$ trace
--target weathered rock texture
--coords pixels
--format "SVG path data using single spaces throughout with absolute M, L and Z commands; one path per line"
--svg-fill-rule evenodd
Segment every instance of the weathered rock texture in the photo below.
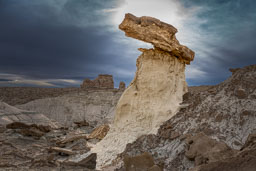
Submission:
M 176 39 L 175 34 L 177 33 L 177 29 L 171 25 L 165 23 L 160 21 L 160 20 L 150 17 L 137 17 L 131 14 L 126 14 L 125 17 L 124 21 L 119 25 L 119 28 L 124 31 L 126 36 L 141 40 L 145 42 L 152 43 L 156 49 L 157 48 L 158 48 L 171 53 L 174 56 L 183 60 L 188 64 L 194 59 L 194 52 L 185 46 L 179 44 L 178 40 Z
M 6 103 L 13 106 L 27 103 L 31 101 L 39 99 L 56 97 L 71 93 L 75 93 L 81 91 L 80 88 L 48 88 L 30 87 L 0 87 L 0 100 L 1 100 Z
M 185 94 L 183 98 L 182 109 L 174 116 L 163 124 L 158 131 L 157 135 L 146 135 L 139 138 L 132 144 L 127 145 L 125 152 L 121 156 L 129 155 L 130 156 L 136 156 L 146 151 L 151 153 L 156 163 L 161 166 L 167 171 L 172 170 L 188 170 L 197 165 L 196 169 L 204 171 L 223 170 L 255 170 L 255 138 L 250 138 L 247 140 L 248 135 L 256 132 L 256 65 L 252 65 L 240 69 L 236 69 L 230 78 L 216 86 L 192 87 L 189 92 Z M 237 150 L 241 149 L 242 151 L 233 156 L 230 148 Z M 243 90 L 243 94 L 241 97 L 237 91 Z M 229 147 L 222 143 L 218 145 L 217 141 L 226 143 Z M 247 148 L 242 147 L 244 143 Z M 210 140 L 210 137 L 215 140 Z
M 191 171 L 217 171 L 221 170 L 226 171 L 252 171 L 256 170 L 256 142 L 255 140 L 256 134 L 250 134 L 246 142 L 242 148 L 238 151 L 239 150 L 229 150 L 229 152 L 226 152 L 221 150 L 217 151 L 217 149 L 215 153 L 212 153 L 212 157 L 214 157 L 215 161 L 212 161 L 206 160 L 206 162 L 202 163 L 198 166 L 194 167 Z M 215 140 L 210 140 L 213 141 Z
M 43 114 L 47 117 L 56 121 L 60 123 L 64 126 L 71 126 L 74 122 L 79 123 L 79 122 L 88 121 L 94 126 L 100 125 L 104 123 L 109 123 L 109 121 L 113 119 L 114 113 L 114 109 L 119 99 L 125 88 L 125 83 L 121 84 L 120 89 L 114 88 L 113 78 L 112 75 L 99 75 L 99 77 L 93 81 L 96 88 L 54 88 L 46 88 L 24 87 L 4 87 L 0 88 L 0 100 L 2 100 L 16 106 L 17 107 L 31 113 L 39 113 Z M 16 119 L 15 121 L 20 121 Z
M 92 133 L 87 137 L 90 139 L 96 139 L 94 138 L 101 140 L 106 136 L 110 128 L 109 125 L 102 125 L 98 127 L 92 131 Z
M 87 79 L 84 80 L 82 85 L 81 86 L 82 89 L 114 89 L 114 85 L 113 76 L 111 75 L 102 74 L 97 77 L 97 78 L 93 80 Z
M 115 115 L 114 122 L 108 134 L 93 150 L 97 152 L 98 158 L 97 165 L 100 167 L 110 162 L 120 153 L 125 149 L 126 144 L 132 142 L 141 135 L 152 133 L 156 133 L 160 125 L 165 121 L 174 116 L 179 109 L 179 105 L 182 101 L 183 94 L 187 92 L 187 85 L 185 79 L 185 64 L 190 62 L 194 57 L 194 52 L 186 47 L 179 44 L 175 37 L 176 29 L 172 26 L 150 17 L 144 17 L 138 18 L 130 14 L 126 14 L 124 21 L 119 26 L 121 30 L 125 31 L 126 35 L 143 41 L 152 43 L 155 48 L 153 49 L 139 49 L 142 53 L 137 60 L 137 70 L 134 78 L 130 85 L 125 91 L 121 97 L 117 105 Z
M 87 136 L 82 132 L 87 131 L 86 128 L 82 129 L 77 129 L 73 130 L 71 126 L 70 129 L 65 129 L 61 128 L 53 129 L 49 126 L 45 126 L 33 124 L 31 125 L 20 122 L 14 122 L 7 125 L 5 130 L 0 133 L 0 170 L 8 170 L 13 171 L 18 170 L 23 171 L 32 170 L 49 171 L 47 170 L 55 171 L 59 171 L 61 170 L 66 171 L 75 170 L 88 171 L 95 168 L 96 162 L 96 154 L 88 152 L 90 149 L 87 143 Z M 37 123 L 41 123 L 39 119 Z
M 114 110 L 117 103 L 119 99 L 123 92 L 116 89 L 106 90 L 85 90 L 67 94 L 62 96 L 51 98 L 38 99 L 22 105 L 17 105 L 17 107 L 26 110 L 38 112 L 43 114 L 49 118 L 57 121 L 65 126 L 70 126 L 74 123 L 81 122 L 85 120 L 89 122 L 92 126 L 100 125 L 104 123 L 109 123 L 113 119 L 114 115 Z
M 131 157 L 127 156 L 124 158 L 124 162 L 125 170 L 128 171 L 158 171 L 162 171 L 162 169 L 158 167 L 158 166 L 154 164 L 154 160 L 152 156 L 148 153 L 146 152 L 142 154 L 137 156 Z
M 232 156 L 236 153 L 236 152 L 229 147 L 223 142 L 219 142 L 210 138 L 206 135 L 203 133 L 199 133 L 194 136 L 186 138 L 186 143 L 188 147 L 188 149 L 185 154 L 185 155 L 188 159 L 196 161 L 195 162 L 195 166 L 198 166 L 207 163 L 215 162 L 221 160 L 223 160 Z
M 57 128 L 61 125 L 56 122 L 52 120 L 51 120 L 41 113 L 28 111 L 19 109 L 13 106 L 11 106 L 3 102 L 0 102 L 0 125 L 6 125 L 15 122 L 22 122 L 26 124 L 38 124 L 45 125 L 49 126 L 53 128 Z
M 125 83 L 122 81 L 121 81 L 119 85 L 119 90 L 120 90 L 124 91 L 126 87 Z

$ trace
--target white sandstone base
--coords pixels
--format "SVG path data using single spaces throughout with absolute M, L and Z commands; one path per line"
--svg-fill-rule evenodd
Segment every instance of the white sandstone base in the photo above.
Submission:
M 142 135 L 149 134 L 156 134 L 159 127 L 163 122 L 169 119 L 177 113 L 179 109 L 179 105 L 182 101 L 183 94 L 187 92 L 187 85 L 185 79 L 185 63 L 179 59 L 166 52 L 160 50 L 150 49 L 149 50 L 143 49 L 143 53 L 137 60 L 137 69 L 135 77 L 131 84 L 125 91 L 121 97 L 117 105 L 114 121 L 109 132 L 106 137 L 93 148 L 92 151 L 97 153 L 97 169 L 111 163 L 112 160 L 116 158 L 119 153 L 123 152 L 127 144 L 132 142 Z

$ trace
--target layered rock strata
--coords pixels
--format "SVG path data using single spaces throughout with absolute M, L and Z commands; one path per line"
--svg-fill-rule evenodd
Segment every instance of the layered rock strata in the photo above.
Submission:
M 35 100 L 25 104 L 16 106 L 21 109 L 26 110 L 33 111 L 44 114 L 48 118 L 55 120 L 65 126 L 71 126 L 75 122 L 80 122 L 86 120 L 92 125 L 96 126 L 101 124 L 108 123 L 113 120 L 115 107 L 119 99 L 123 92 L 116 89 L 109 89 L 105 90 L 101 89 L 99 90 L 86 90 L 67 94 L 62 96 L 51 98 L 47 98 Z
M 154 44 L 154 49 L 139 49 L 142 53 L 136 61 L 137 70 L 134 78 L 129 87 L 125 90 L 118 103 L 116 108 L 114 121 L 110 130 L 106 137 L 92 150 L 97 153 L 97 164 L 99 168 L 109 163 L 120 153 L 125 149 L 126 144 L 132 142 L 142 135 L 152 133 L 156 133 L 161 124 L 176 114 L 179 110 L 183 94 L 187 92 L 187 85 L 185 79 L 185 65 L 190 63 L 194 57 L 194 52 L 185 46 L 179 44 L 178 40 L 174 37 L 177 29 L 170 25 L 150 17 L 136 17 L 130 14 L 126 14 L 124 21 L 120 24 L 119 28 L 125 32 L 127 36 Z
M 25 124 L 37 124 L 50 126 L 52 128 L 57 128 L 61 126 L 61 124 L 60 124 L 55 121 L 50 119 L 41 113 L 28 111 L 19 109 L 13 106 L 11 106 L 5 103 L 0 101 L 0 125 L 6 125 L 15 122 L 22 122 Z
M 185 46 L 181 45 L 180 44 L 178 40 L 176 39 L 175 34 L 177 33 L 177 29 L 171 25 L 168 24 L 160 21 L 160 20 L 150 17 L 142 16 L 144 17 L 137 17 L 131 14 L 126 14 L 125 17 L 124 21 L 119 25 L 119 28 L 124 31 L 126 36 L 130 37 L 147 42 L 153 44 L 155 48 L 158 48 L 171 53 L 171 55 L 176 57 L 184 61 L 188 64 L 194 59 L 194 52 Z
M 100 89 L 114 89 L 114 85 L 113 76 L 111 75 L 104 74 L 100 74 L 97 78 L 93 80 L 87 79 L 84 80 L 82 85 L 81 86 L 82 89 L 89 89 L 93 88 Z

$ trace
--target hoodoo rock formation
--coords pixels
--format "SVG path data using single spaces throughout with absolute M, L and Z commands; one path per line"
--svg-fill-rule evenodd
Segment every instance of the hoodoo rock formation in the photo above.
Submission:
M 91 150 L 97 153 L 97 167 L 101 167 L 110 163 L 120 153 L 125 149 L 127 143 L 130 143 L 140 136 L 145 134 L 156 133 L 160 125 L 165 121 L 169 119 L 179 111 L 182 100 L 182 96 L 187 92 L 187 84 L 185 80 L 185 65 L 190 63 L 194 58 L 194 52 L 185 46 L 179 44 L 179 43 L 175 36 L 177 29 L 170 25 L 162 22 L 157 19 L 149 17 L 141 17 L 139 18 L 130 14 L 126 14 L 124 21 L 120 24 L 119 28 L 125 32 L 127 36 L 147 42 L 152 43 L 155 47 L 152 49 L 139 49 L 142 53 L 137 60 L 137 70 L 134 78 L 129 87 L 125 90 L 118 103 L 116 109 L 114 121 L 107 136 Z

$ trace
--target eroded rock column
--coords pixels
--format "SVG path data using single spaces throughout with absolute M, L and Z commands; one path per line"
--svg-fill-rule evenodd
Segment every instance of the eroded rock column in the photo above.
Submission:
M 187 86 L 184 72 L 185 68 L 185 64 L 180 62 L 178 58 L 173 58 L 169 53 L 161 50 L 149 49 L 140 49 L 143 53 L 137 60 L 137 70 L 133 81 L 121 97 L 117 105 L 114 121 L 114 126 L 120 129 L 132 129 L 128 132 L 136 131 L 136 134 L 156 133 L 157 130 L 161 123 L 171 116 L 176 113 L 180 102 L 182 101 L 182 97 L 185 92 L 187 92 Z
M 125 32 L 127 36 L 154 44 L 154 49 L 139 49 L 142 53 L 137 60 L 137 70 L 134 79 L 129 86 L 124 92 L 117 105 L 114 120 L 110 130 L 106 137 L 91 150 L 97 153 L 97 167 L 100 168 L 105 165 L 110 164 L 112 160 L 116 158 L 118 154 L 124 150 L 127 143 L 130 143 L 140 136 L 146 134 L 155 133 L 161 124 L 176 114 L 179 109 L 179 105 L 182 101 L 183 94 L 187 92 L 187 85 L 185 79 L 185 65 L 190 63 L 194 57 L 194 52 L 185 46 L 179 44 L 178 40 L 174 37 L 177 29 L 170 25 L 162 22 L 154 18 L 148 17 L 136 17 L 130 14 L 126 14 L 124 21 L 120 24 L 119 28 Z

